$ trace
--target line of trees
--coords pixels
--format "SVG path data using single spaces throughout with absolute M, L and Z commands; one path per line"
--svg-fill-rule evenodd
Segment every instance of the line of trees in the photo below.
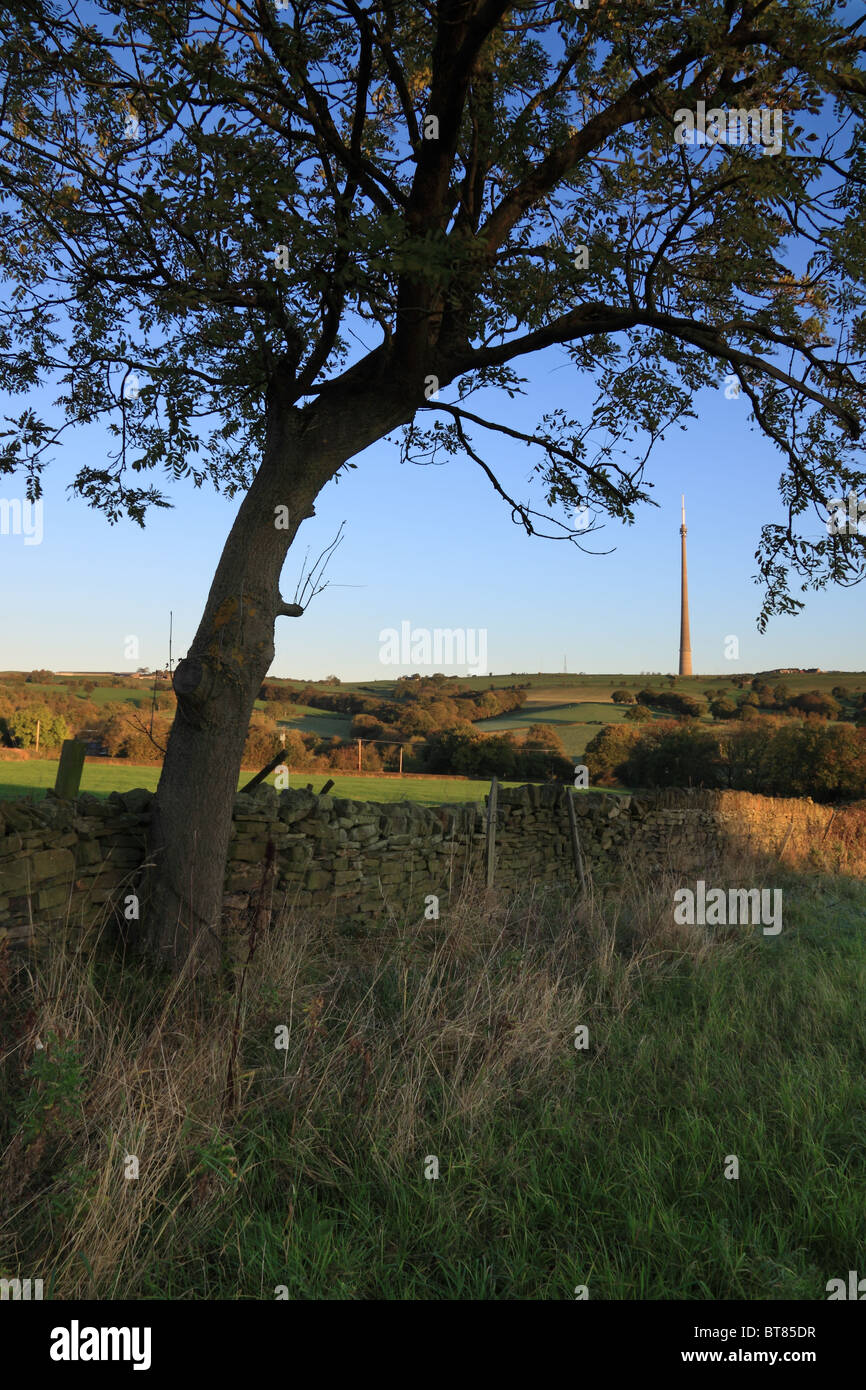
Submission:
M 706 707 L 694 697 L 669 690 L 641 689 L 636 696 L 623 687 L 612 692 L 611 699 L 616 704 L 629 706 L 625 717 L 635 717 L 631 711 L 638 707 L 648 710 L 662 711 L 682 718 L 698 718 L 706 708 L 716 721 L 753 719 L 759 712 L 796 715 L 812 715 L 831 720 L 849 717 L 857 723 L 866 708 L 866 696 L 837 685 L 830 694 L 817 689 L 792 695 L 785 684 L 780 683 L 772 687 L 759 676 L 748 682 L 736 677 L 732 682 L 741 690 L 735 699 L 725 692 L 705 691 L 708 703 Z
M 496 776 L 503 780 L 540 780 L 573 781 L 573 762 L 562 753 L 537 744 L 519 743 L 513 734 L 483 735 L 471 730 L 445 730 L 432 734 L 420 748 L 421 768 L 432 773 L 450 773 L 482 777 Z
M 725 788 L 786 797 L 810 797 L 822 803 L 866 799 L 866 728 L 810 717 L 799 723 L 777 721 L 713 727 L 667 721 L 640 728 L 623 724 L 606 726 L 588 745 L 584 757 L 593 785 L 619 783 L 632 787 L 682 787 Z
M 320 687 L 309 685 L 295 689 L 265 681 L 258 694 L 265 702 L 297 705 L 353 715 L 352 737 L 385 738 L 421 736 L 439 729 L 468 725 L 475 721 L 500 715 L 522 707 L 527 698 L 525 685 L 476 691 L 444 678 L 434 678 L 401 678 L 396 684 L 397 698 L 390 698 L 353 691 L 322 691 Z
M 39 746 L 46 751 L 55 751 L 70 734 L 69 727 L 63 716 L 52 712 L 45 704 L 23 707 L 0 718 L 0 737 L 6 746 L 25 749 L 36 748 L 38 735 Z

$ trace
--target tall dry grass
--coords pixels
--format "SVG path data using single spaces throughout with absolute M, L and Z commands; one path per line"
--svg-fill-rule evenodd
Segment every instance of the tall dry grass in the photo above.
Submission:
M 511 897 L 470 887 L 439 921 L 390 921 L 362 935 L 340 933 L 328 915 L 291 912 L 271 904 L 226 978 L 205 986 L 153 974 L 100 939 L 74 957 L 57 948 L 39 962 L 2 959 L 2 1100 L 6 1116 L 0 1172 L 0 1274 L 46 1278 L 46 1293 L 61 1298 L 147 1296 L 153 1265 L 206 1230 L 221 1202 L 251 1178 L 239 1155 L 238 1135 L 279 1119 L 286 1136 L 286 1206 L 290 1227 L 297 1182 L 305 1176 L 338 1188 L 351 1151 L 359 1151 L 385 1184 L 425 1151 L 429 1133 L 479 1132 L 502 1107 L 556 1087 L 573 1057 L 574 1028 L 586 1024 L 594 1045 L 590 1065 L 601 1065 L 611 1023 L 639 1005 L 646 985 L 687 962 L 695 970 L 721 953 L 739 950 L 741 933 L 673 925 L 672 902 L 682 878 L 672 873 L 650 878 L 626 865 L 618 885 L 578 893 L 535 887 Z M 715 883 L 757 882 L 753 865 L 729 862 Z M 138 1178 L 126 1177 L 129 1155 L 138 1159 Z M 280 1027 L 286 1028 L 286 1048 L 274 1047 Z

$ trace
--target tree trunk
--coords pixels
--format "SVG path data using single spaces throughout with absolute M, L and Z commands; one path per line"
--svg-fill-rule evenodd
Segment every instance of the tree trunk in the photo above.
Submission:
M 273 392 L 269 393 L 266 442 L 262 462 L 227 538 L 194 641 L 173 675 L 177 707 L 153 808 L 135 944 L 139 950 L 178 969 L 187 961 L 193 971 L 211 972 L 219 963 L 221 951 L 220 921 L 226 860 L 243 749 L 254 704 L 274 656 L 274 624 L 281 608 L 280 576 L 287 551 L 303 519 L 314 515 L 314 497 L 346 460 L 410 416 L 386 389 L 369 394 L 302 410 L 282 407 Z M 277 526 L 287 515 L 279 509 L 288 508 L 288 526 Z

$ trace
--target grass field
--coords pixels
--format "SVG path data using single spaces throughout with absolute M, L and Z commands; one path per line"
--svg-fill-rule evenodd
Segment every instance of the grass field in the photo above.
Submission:
M 449 677 L 465 688 L 480 691 L 528 683 L 527 704 L 542 704 L 578 702 L 608 702 L 612 689 L 623 688 L 636 692 L 642 688 L 668 689 L 668 674 L 511 673 L 476 677 Z M 806 673 L 767 678 L 770 685 L 784 683 L 793 694 L 816 690 L 829 693 L 835 685 L 845 685 L 854 691 L 866 691 L 866 671 Z M 354 682 L 346 681 L 336 687 L 320 682 L 288 679 L 267 675 L 267 682 L 297 690 L 310 684 L 324 692 L 351 691 L 382 697 L 392 696 L 396 687 L 395 679 Z M 674 689 L 682 693 L 700 697 L 705 691 L 731 691 L 736 668 L 729 672 L 677 678 Z M 135 699 L 150 699 L 152 691 L 149 682 L 142 680 L 120 687 L 99 685 L 87 695 L 79 691 L 72 692 L 99 703 Z M 21 687 L 26 692 L 68 691 L 68 684 L 60 679 L 56 683 L 26 684 Z M 97 681 L 102 673 L 81 673 L 75 679 L 88 677 Z M 323 711 L 298 707 L 319 716 Z M 267 702 L 258 701 L 256 707 L 267 708 Z M 10 673 L 0 673 L 0 685 Z M 166 687 L 160 686 L 161 693 L 166 693 Z
M 343 740 L 349 740 L 352 717 L 335 711 L 330 711 L 299 705 L 292 717 L 278 720 L 279 727 L 294 728 L 303 733 L 313 733 L 321 737 L 337 737 Z M 266 710 L 267 703 L 263 702 Z
M 644 688 L 663 690 L 672 688 L 666 675 L 540 673 L 535 675 L 525 674 L 459 678 L 460 685 L 478 691 L 529 682 L 526 702 L 522 708 L 494 718 L 476 721 L 474 727 L 483 734 L 504 731 L 519 733 L 535 723 L 550 724 L 559 736 L 567 755 L 579 759 L 603 724 L 622 722 L 627 707 L 614 705 L 609 698 L 614 689 L 623 688 L 635 693 Z M 866 691 L 866 673 L 829 673 L 823 672 L 769 678 L 769 684 L 785 683 L 792 695 L 816 689 L 828 694 L 835 685 L 845 685 L 853 691 Z M 674 689 L 704 701 L 708 691 L 711 698 L 724 693 L 735 697 L 740 693 L 732 684 L 733 672 L 729 675 L 678 677 Z M 369 682 L 344 682 L 339 688 L 373 696 L 390 697 L 396 688 L 394 680 Z M 318 726 L 312 719 L 292 721 L 295 727 L 319 733 L 331 733 L 333 728 Z M 348 738 L 350 722 L 347 718 L 341 737 Z M 299 687 L 302 682 L 286 682 L 287 686 Z M 703 722 L 713 723 L 707 713 Z
M 43 1275 L 47 1298 L 273 1300 L 278 1289 L 294 1300 L 571 1300 L 581 1284 L 593 1300 L 824 1300 L 827 1281 L 863 1267 L 866 1214 L 866 1010 L 866 884 L 777 872 L 773 882 L 784 889 L 785 927 L 777 938 L 744 927 L 723 938 L 671 925 L 671 883 L 627 883 L 601 897 L 468 901 L 437 924 L 382 923 L 363 939 L 341 935 L 306 913 L 271 926 L 250 967 L 241 1019 L 238 1105 L 225 1108 L 226 1057 L 237 1005 L 236 991 L 176 998 L 134 963 L 63 956 L 36 964 L 26 990 L 0 993 L 0 1025 L 19 1042 L 0 1078 L 0 1148 L 6 1149 L 0 1270 Z M 140 1181 L 124 1184 L 122 1154 L 140 1157 Z M 715 883 L 759 882 L 732 864 Z M 274 1028 L 288 1024 L 287 1051 L 274 1050 Z M 574 1047 L 576 1023 L 590 1029 L 586 1051 Z M 724 1177 L 730 1154 L 740 1162 L 737 1180 Z
M 129 703 L 138 708 L 149 707 L 152 699 L 152 687 L 143 681 L 127 687 L 96 686 L 91 692 L 72 689 L 62 682 L 52 683 L 27 683 L 20 687 L 24 694 L 37 693 L 46 696 L 59 693 L 69 695 L 101 705 L 112 703 Z M 168 693 L 162 689 L 160 693 Z
M 526 705 L 521 709 L 475 723 L 474 727 L 484 733 L 503 731 L 518 733 L 535 724 L 549 725 L 559 737 L 568 755 L 579 756 L 584 753 L 587 744 L 605 724 L 623 722 L 627 707 L 606 703 L 587 702 L 581 703 L 570 701 L 562 704 Z
M 402 777 L 355 777 L 323 771 L 311 772 L 290 773 L 290 787 L 304 787 L 310 782 L 317 792 L 330 777 L 334 779 L 331 795 L 366 801 L 391 802 L 407 800 L 429 805 L 483 800 L 490 782 L 443 778 Z M 103 766 L 95 762 L 85 762 L 81 790 L 104 796 L 141 787 L 154 791 L 160 774 L 157 765 Z M 0 762 L 0 800 L 43 797 L 48 787 L 54 787 L 58 762 L 50 760 L 31 760 L 26 762 Z M 249 770 L 242 772 L 238 786 L 243 786 L 255 774 Z M 266 780 L 273 786 L 273 775 Z
M 866 881 L 732 859 L 706 875 L 716 885 L 768 884 L 784 892 L 781 934 L 676 927 L 671 918 L 676 879 L 628 872 L 602 890 L 469 894 L 434 922 L 384 918 L 368 929 L 339 930 L 326 914 L 282 908 L 261 934 L 243 984 L 215 979 L 189 993 L 128 957 L 69 953 L 58 940 L 0 995 L 0 1035 L 14 1040 L 0 1072 L 0 1273 L 43 1276 L 48 1299 L 272 1300 L 283 1287 L 291 1300 L 571 1300 L 581 1284 L 593 1300 L 825 1300 L 827 1281 L 864 1268 L 866 1072 Z M 545 675 L 531 706 L 484 726 L 551 723 L 570 748 L 625 711 L 606 703 L 601 684 L 564 685 Z M 481 802 L 487 782 L 337 775 L 332 794 L 373 801 Z M 158 767 L 89 762 L 82 786 L 98 794 L 156 784 Z M 56 762 L 0 762 L 0 797 L 42 794 L 55 780 Z M 239 1051 L 230 1106 L 226 1101 L 227 1065 L 236 1022 Z M 299 772 L 291 784 L 319 789 L 331 774 Z M 124 1154 L 140 1157 L 139 1181 L 123 1181 Z M 605 677 L 606 689 L 647 683 L 647 678 Z M 836 674 L 803 690 L 865 681 Z M 285 1051 L 274 1047 L 275 1026 L 288 1029 Z M 586 1050 L 574 1046 L 579 1024 L 590 1030 Z M 740 1164 L 736 1181 L 725 1176 L 731 1154 Z
M 669 683 L 667 673 L 646 674 L 554 673 L 514 673 L 475 677 L 455 677 L 464 688 L 479 690 L 529 683 L 528 700 L 542 704 L 563 701 L 607 701 L 613 689 L 624 688 L 636 692 L 642 688 L 668 689 Z M 795 694 L 816 689 L 829 694 L 834 685 L 843 684 L 854 690 L 866 690 L 866 671 L 807 673 L 767 678 L 770 686 L 783 682 Z M 732 678 L 739 674 L 739 663 L 732 663 L 730 672 L 719 671 L 714 674 L 677 678 L 675 689 L 681 693 L 699 696 L 708 688 L 715 692 L 732 689 Z M 395 687 L 395 680 L 343 682 L 339 688 L 377 695 L 390 695 Z M 305 682 L 285 682 L 298 688 Z
M 521 673 L 483 677 L 459 678 L 460 685 L 477 690 L 529 682 L 526 703 L 521 709 L 474 723 L 480 733 L 507 731 L 519 734 L 533 723 L 550 724 L 559 736 L 566 754 L 578 760 L 604 724 L 623 721 L 627 707 L 612 704 L 609 694 L 620 686 L 636 694 L 644 686 L 667 691 L 671 684 L 665 675 L 539 673 L 535 675 Z M 282 726 L 323 737 L 349 740 L 352 719 L 346 714 L 298 705 L 289 717 L 280 721 Z M 866 690 L 866 672 L 824 672 L 767 678 L 771 684 L 784 683 L 792 694 L 815 690 L 829 693 L 835 685 L 845 685 L 853 692 Z M 732 675 L 680 677 L 674 687 L 678 693 L 690 694 L 704 701 L 706 695 L 739 694 L 732 684 Z M 102 705 L 122 701 L 146 708 L 152 698 L 146 682 L 125 687 L 99 686 L 87 697 Z M 46 787 L 54 780 L 39 772 L 8 776 L 0 763 L 0 798 L 14 795 L 20 786 Z M 394 694 L 395 680 L 344 682 L 339 688 L 320 684 L 322 691 L 353 691 L 384 698 Z M 121 778 L 115 789 L 124 790 L 130 785 L 150 786 L 155 770 L 147 767 L 133 784 L 124 782 L 129 769 L 118 769 Z M 84 790 L 103 791 L 102 773 L 85 772 Z M 284 685 L 287 690 L 302 688 L 307 682 L 269 677 L 267 682 Z M 23 689 L 47 693 L 61 686 L 33 685 Z M 269 702 L 256 701 L 256 708 L 268 713 Z M 430 800 L 418 792 L 412 799 Z M 384 792 L 380 799 L 395 799 Z M 703 721 L 713 723 L 707 712 Z M 96 780 L 89 786 L 88 776 Z
M 533 681 L 524 707 L 499 716 L 476 722 L 474 727 L 484 733 L 500 731 L 520 732 L 535 723 L 549 724 L 559 737 L 567 755 L 580 758 L 603 724 L 623 722 L 628 707 L 612 704 L 609 693 L 618 688 L 625 688 L 635 694 L 643 688 L 666 690 L 671 686 L 664 677 L 606 676 L 562 676 L 537 676 Z M 822 673 L 802 676 L 781 677 L 772 684 L 785 683 L 792 694 L 819 689 L 828 694 L 835 685 L 846 685 L 851 691 L 866 690 L 866 676 L 862 673 Z M 675 691 L 703 700 L 707 691 L 714 697 L 722 692 L 735 696 L 741 693 L 732 686 L 729 677 L 698 677 L 678 678 Z M 706 712 L 702 722 L 712 725 L 712 717 Z M 665 714 L 655 713 L 654 719 L 663 719 Z

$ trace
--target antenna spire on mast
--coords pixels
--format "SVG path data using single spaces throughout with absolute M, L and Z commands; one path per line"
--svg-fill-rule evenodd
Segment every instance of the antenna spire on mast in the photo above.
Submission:
M 686 533 L 684 495 L 682 495 L 682 523 L 680 528 L 681 542 L 681 622 L 679 668 L 679 674 L 691 676 L 692 672 L 692 660 L 690 636 L 686 548 Z

